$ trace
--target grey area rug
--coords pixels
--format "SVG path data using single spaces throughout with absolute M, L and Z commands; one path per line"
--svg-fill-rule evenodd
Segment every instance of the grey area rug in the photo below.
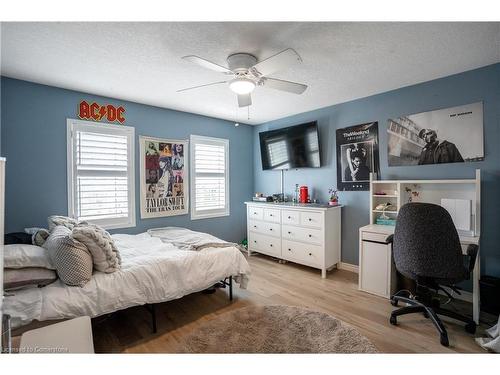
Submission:
M 377 353 L 376 348 L 370 341 L 351 326 L 325 313 L 292 306 L 276 305 L 269 306 L 252 306 L 232 311 L 221 315 L 205 324 L 187 336 L 181 346 L 181 353 Z

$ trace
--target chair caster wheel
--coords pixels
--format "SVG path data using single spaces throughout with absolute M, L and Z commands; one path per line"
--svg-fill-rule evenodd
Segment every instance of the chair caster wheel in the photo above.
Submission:
M 465 330 L 466 332 L 471 334 L 475 334 L 477 326 L 475 322 L 470 322 L 465 325 Z
M 391 314 L 390 319 L 390 324 L 395 325 L 397 325 L 397 320 L 396 316 L 392 316 Z
M 394 299 L 391 299 L 390 301 L 391 305 L 397 307 L 398 305 L 398 300 Z
M 448 336 L 445 334 L 441 334 L 440 337 L 440 341 L 441 345 L 442 345 L 446 347 L 450 346 L 449 345 L 449 343 Z

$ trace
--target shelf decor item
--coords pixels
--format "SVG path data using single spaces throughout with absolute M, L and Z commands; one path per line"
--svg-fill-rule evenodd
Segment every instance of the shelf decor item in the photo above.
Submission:
M 410 187 L 405 187 L 405 191 L 407 194 L 407 201 L 408 203 L 417 202 L 419 201 L 420 193 L 417 189 L 420 189 L 420 186 L 416 184 L 413 184 L 413 189 L 409 188 Z

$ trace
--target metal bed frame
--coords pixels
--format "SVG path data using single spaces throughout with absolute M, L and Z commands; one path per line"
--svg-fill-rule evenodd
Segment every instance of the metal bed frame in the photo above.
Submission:
M 233 299 L 233 289 L 232 276 L 229 276 L 214 285 L 215 288 L 225 288 L 227 285 L 229 288 L 229 300 L 232 301 Z M 156 304 L 147 304 L 143 306 L 151 313 L 152 331 L 153 333 L 157 333 L 157 325 L 156 310 L 155 308 Z

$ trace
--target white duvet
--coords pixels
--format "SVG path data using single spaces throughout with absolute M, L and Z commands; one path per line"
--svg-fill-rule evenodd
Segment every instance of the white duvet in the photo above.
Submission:
M 146 233 L 136 235 L 113 234 L 113 237 L 122 257 L 122 269 L 110 274 L 95 272 L 90 282 L 82 288 L 66 286 L 59 280 L 43 288 L 29 288 L 12 292 L 4 298 L 4 313 L 11 315 L 13 328 L 27 324 L 33 320 L 41 321 L 82 316 L 94 317 L 137 305 L 161 302 L 176 299 L 191 293 L 203 290 L 230 275 L 245 289 L 250 269 L 248 263 L 240 251 L 235 247 L 214 248 L 208 247 L 198 251 L 182 250 L 169 243 L 162 242 L 160 238 L 152 237 Z

